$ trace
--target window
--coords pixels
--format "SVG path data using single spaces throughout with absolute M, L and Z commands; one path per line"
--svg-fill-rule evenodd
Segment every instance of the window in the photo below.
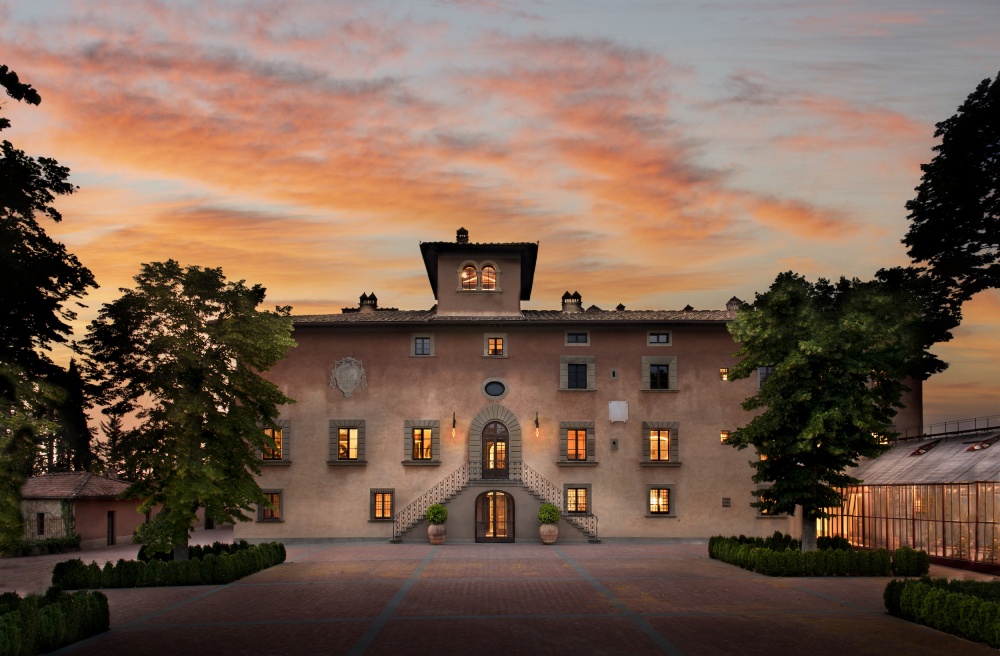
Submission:
M 433 335 L 424 333 L 425 334 L 416 334 L 412 335 L 411 346 L 411 351 L 410 355 L 416 357 L 427 357 L 434 356 L 434 342 Z
M 482 284 L 481 289 L 484 291 L 496 291 L 496 269 L 492 266 L 483 266 L 482 273 Z
M 662 346 L 671 346 L 671 333 L 667 331 L 650 331 L 647 335 L 647 342 L 649 345 Z
M 393 503 L 394 489 L 372 489 L 370 493 L 370 521 L 393 521 Z
M 666 466 L 670 467 L 680 465 L 679 450 L 679 422 L 673 421 L 642 421 L 643 462 L 643 466 Z
M 267 522 L 277 522 L 283 520 L 283 502 L 281 490 L 263 490 L 267 502 L 258 505 L 258 521 Z
M 365 420 L 361 419 L 330 419 L 329 433 L 330 439 L 328 459 L 328 465 L 365 465 Z
M 483 395 L 488 399 L 494 401 L 502 400 L 507 394 L 509 390 L 506 381 L 500 378 L 489 378 L 484 381 L 481 388 Z
M 774 518 L 787 517 L 786 513 L 775 512 L 765 508 L 757 507 L 756 512 L 757 516 L 763 518 Z M 769 487 L 761 487 L 756 490 L 756 494 L 760 500 L 767 500 Z
M 649 500 L 648 513 L 651 515 L 668 515 L 672 514 L 671 493 L 672 491 L 670 487 L 649 487 Z
M 670 431 L 661 429 L 652 429 L 648 431 L 650 461 L 669 461 L 669 435 Z
M 440 465 L 440 420 L 405 420 L 404 425 L 404 465 Z
M 645 391 L 677 391 L 677 356 L 642 356 L 642 376 L 641 389 Z
M 291 420 L 277 419 L 275 423 L 278 428 L 262 428 L 264 435 L 273 442 L 273 446 L 264 446 L 260 451 L 261 464 L 276 465 L 290 464 L 291 428 Z
M 596 390 L 596 378 L 595 374 L 596 362 L 595 356 L 560 356 L 560 390 Z
M 564 488 L 564 497 L 566 512 L 573 514 L 591 514 L 590 502 L 591 494 L 591 485 L 567 484 Z
M 45 513 L 39 512 L 41 513 L 36 513 L 36 536 L 45 536 Z
M 758 388 L 772 375 L 774 367 L 772 366 L 764 366 L 758 368 Z
M 263 460 L 282 460 L 282 429 L 277 429 L 265 428 L 264 433 L 266 437 L 273 441 L 274 447 L 265 446 L 262 451 L 262 456 Z
M 720 368 L 719 370 L 720 380 L 724 381 L 728 381 L 729 379 L 729 369 L 727 368 Z
M 567 432 L 567 460 L 587 460 L 587 431 L 584 429 L 569 429 Z
M 720 430 L 720 444 L 726 444 L 729 442 L 730 432 L 729 430 Z
M 475 266 L 468 265 L 463 268 L 461 275 L 461 289 L 465 291 L 475 291 L 478 287 L 478 273 Z
M 507 353 L 506 347 L 507 343 L 506 334 L 500 334 L 494 333 L 484 335 L 484 356 L 489 357 L 506 357 Z
M 432 455 L 432 431 L 428 428 L 414 428 L 412 431 L 412 459 L 417 460 L 430 460 Z
M 572 332 L 568 331 L 566 334 L 566 345 L 571 345 L 584 346 L 589 345 L 589 332 Z
M 559 464 L 574 465 L 596 465 L 595 452 L 595 440 L 594 429 L 595 423 L 591 421 L 569 421 L 560 423 L 560 451 Z

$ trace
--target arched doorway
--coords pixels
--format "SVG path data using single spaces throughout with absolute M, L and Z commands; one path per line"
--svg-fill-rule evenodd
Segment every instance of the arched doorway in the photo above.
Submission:
M 480 494 L 477 498 L 475 503 L 476 525 L 475 541 L 479 543 L 502 542 L 514 542 L 514 502 L 511 495 L 502 491 L 494 490 Z
M 485 426 L 482 432 L 482 479 L 497 479 L 506 480 L 509 476 L 509 459 L 508 454 L 509 448 L 509 432 L 506 426 L 498 421 L 492 421 Z

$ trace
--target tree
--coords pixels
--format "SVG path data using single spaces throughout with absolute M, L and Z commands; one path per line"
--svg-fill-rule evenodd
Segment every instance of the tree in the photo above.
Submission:
M 62 221 L 61 214 L 52 206 L 55 196 L 73 193 L 76 188 L 68 182 L 69 170 L 52 158 L 31 158 L 4 139 L 0 146 L 0 238 L 0 304 L 5 310 L 0 315 L 0 362 L 18 366 L 31 376 L 49 376 L 56 368 L 45 352 L 50 350 L 53 344 L 66 342 L 72 330 L 67 322 L 76 318 L 75 311 L 65 306 L 70 299 L 82 297 L 88 289 L 97 287 L 93 274 L 65 249 L 64 245 L 51 239 L 37 220 L 38 215 L 46 216 L 56 222 Z M 39 94 L 5 66 L 0 66 L 0 82 L 9 97 L 35 105 L 41 102 Z M 0 131 L 11 126 L 8 119 L 0 117 Z
M 736 355 L 743 358 L 729 373 L 735 380 L 757 375 L 761 367 L 768 367 L 756 394 L 742 402 L 746 411 L 763 411 L 730 436 L 729 444 L 741 450 L 753 446 L 762 458 L 751 462 L 754 483 L 767 485 L 756 491 L 757 500 L 752 504 L 763 512 L 795 514 L 797 505 L 802 509 L 803 549 L 816 548 L 816 519 L 827 515 L 826 509 L 841 505 L 839 489 L 858 481 L 844 472 L 862 457 L 875 457 L 881 452 L 880 439 L 892 437 L 892 419 L 898 410 L 906 376 L 922 377 L 944 365 L 925 350 L 921 299 L 916 294 L 879 283 L 841 278 L 835 285 L 821 278 L 814 284 L 791 272 L 780 274 L 766 294 L 758 294 L 753 305 L 745 305 L 728 328 L 740 346 Z
M 926 264 L 927 272 L 942 287 L 940 304 L 954 309 L 980 291 L 1000 287 L 1000 74 L 996 80 L 984 79 L 952 117 L 937 124 L 935 135 L 942 142 L 933 149 L 936 153 L 931 162 L 921 166 L 923 173 L 916 197 L 906 204 L 911 227 L 903 240 L 914 263 Z
M 290 307 L 280 307 L 271 312 L 255 310 L 266 298 L 263 286 L 226 281 L 220 268 L 183 267 L 171 260 L 142 265 L 135 289 L 124 289 L 121 298 L 102 307 L 82 345 L 90 356 L 92 378 L 102 384 L 102 398 L 111 417 L 134 413 L 138 426 L 122 431 L 120 448 L 130 466 L 148 472 L 125 492 L 142 500 L 140 511 L 163 507 L 151 522 L 138 528 L 136 538 L 158 552 L 174 548 L 174 559 L 187 558 L 187 542 L 198 508 L 219 521 L 248 521 L 244 512 L 266 500 L 254 477 L 260 472 L 256 452 L 273 445 L 262 428 L 277 428 L 278 406 L 292 402 L 272 383 L 259 376 L 280 360 L 292 345 Z
M 140 472 L 131 467 L 123 452 L 124 425 L 122 416 L 111 413 L 106 413 L 109 421 L 100 423 L 100 427 L 105 436 L 105 440 L 99 447 L 99 456 L 101 460 L 105 475 L 115 478 L 120 478 L 132 482 L 138 481 L 140 477 Z
M 86 410 L 92 407 L 85 384 L 75 360 L 71 360 L 68 369 L 61 370 L 49 377 L 48 381 L 62 391 L 58 400 L 50 406 L 50 412 L 55 428 L 45 436 L 46 457 L 39 468 L 40 472 L 65 471 L 89 471 L 95 463 L 96 457 L 91 446 L 94 431 L 89 427 Z

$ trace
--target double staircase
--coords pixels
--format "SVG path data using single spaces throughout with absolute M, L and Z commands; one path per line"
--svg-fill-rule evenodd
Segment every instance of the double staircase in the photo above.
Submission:
M 517 483 L 540 501 L 553 504 L 559 509 L 561 517 L 586 535 L 590 542 L 600 542 L 597 530 L 597 516 L 591 515 L 567 514 L 563 507 L 562 489 L 544 477 L 521 461 L 509 461 L 508 478 L 498 479 L 490 478 L 484 479 L 482 475 L 482 466 L 480 462 L 467 462 L 418 497 L 395 514 L 392 542 L 400 542 L 403 535 L 423 519 L 429 506 L 436 503 L 446 503 L 468 487 L 470 482 L 487 480 L 499 483 L 508 482 Z

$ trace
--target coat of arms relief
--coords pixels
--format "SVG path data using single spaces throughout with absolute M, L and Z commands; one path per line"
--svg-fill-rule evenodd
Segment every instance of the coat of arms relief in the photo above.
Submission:
M 361 361 L 351 357 L 347 357 L 337 361 L 331 374 L 330 383 L 331 387 L 337 388 L 341 390 L 345 397 L 349 398 L 357 388 L 366 389 L 367 385 L 366 375 Z

